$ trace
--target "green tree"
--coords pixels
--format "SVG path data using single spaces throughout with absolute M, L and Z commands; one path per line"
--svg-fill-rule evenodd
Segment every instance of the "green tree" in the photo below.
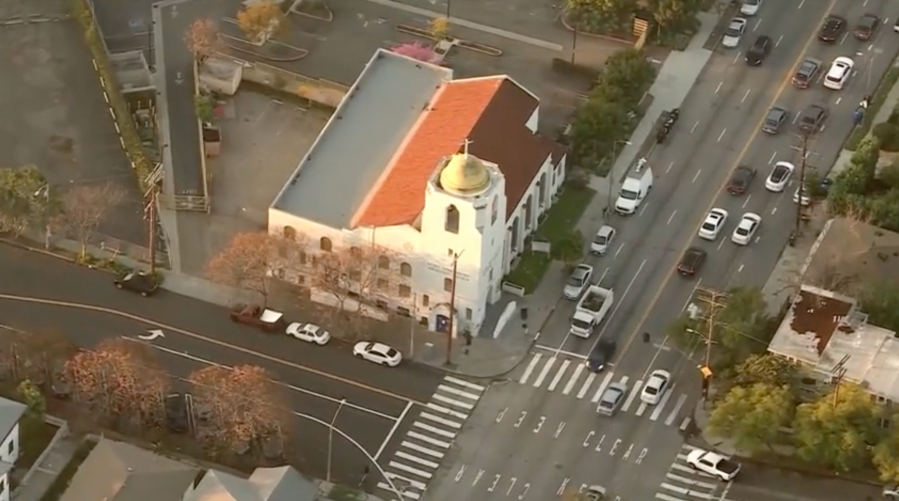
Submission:
M 881 433 L 879 424 L 883 408 L 865 392 L 856 385 L 842 384 L 830 393 L 813 402 L 799 405 L 796 411 L 796 418 L 793 425 L 799 455 L 804 459 L 838 471 L 848 471 L 861 468 L 870 463 L 871 453 L 869 447 L 878 443 Z
M 881 479 L 885 482 L 899 482 L 899 414 L 894 414 L 891 419 L 891 424 L 888 433 L 885 433 L 880 442 L 874 447 L 872 461 L 877 468 Z
M 891 231 L 899 231 L 899 189 L 892 189 L 884 193 L 882 193 L 875 197 L 868 198 L 866 202 L 866 216 L 876 225 Z
M 876 173 L 876 169 L 880 153 L 880 142 L 876 137 L 872 136 L 863 140 L 853 154 L 850 160 L 851 164 L 859 169 L 856 175 L 862 178 L 855 181 L 862 184 L 855 193 L 862 193 L 872 188 Z
M 691 318 L 689 314 L 685 312 L 680 315 L 666 326 L 666 337 L 675 345 L 688 352 L 693 350 L 697 346 L 705 343 L 706 324 L 701 320 Z
M 658 28 L 658 34 L 660 38 L 666 34 L 681 33 L 694 29 L 697 23 L 696 16 L 702 8 L 702 0 L 654 0 L 651 6 L 653 20 Z
M 756 452 L 764 447 L 770 447 L 777 437 L 781 428 L 790 423 L 794 406 L 793 396 L 788 386 L 784 385 L 780 386 L 762 383 L 757 383 L 747 387 L 741 386 L 733 387 L 722 399 L 718 401 L 710 415 L 707 427 L 712 434 L 734 440 L 738 448 L 750 452 Z
M 828 211 L 831 215 L 838 216 L 843 216 L 851 214 L 857 216 L 864 216 L 867 211 L 867 201 L 862 192 L 855 190 L 860 190 L 863 185 L 864 179 L 864 174 L 856 167 L 851 165 L 837 176 L 829 190 L 826 201 Z
M 17 387 L 17 392 L 27 406 L 27 411 L 31 417 L 42 418 L 46 412 L 46 401 L 39 387 L 30 380 L 22 380 Z
M 637 0 L 567 0 L 565 17 L 572 26 L 576 26 L 581 30 L 596 33 L 618 33 L 630 30 L 630 23 L 637 5 Z
M 7 232 L 17 236 L 30 226 L 45 221 L 49 214 L 50 206 L 46 190 L 47 182 L 36 166 L 29 165 L 17 168 L 0 168 L 0 233 Z
M 880 169 L 879 176 L 880 181 L 888 188 L 899 188 L 899 159 L 895 159 L 890 164 Z
M 628 107 L 637 105 L 652 82 L 655 76 L 655 70 L 644 52 L 636 49 L 626 49 L 615 53 L 606 60 L 591 96 L 609 99 L 613 97 L 612 92 L 621 91 Z
M 578 109 L 571 131 L 573 152 L 578 164 L 584 168 L 595 169 L 599 167 L 614 148 L 615 141 L 620 138 L 622 130 L 631 130 L 630 119 L 628 115 L 628 110 L 619 103 L 596 100 L 590 100 Z
M 870 323 L 895 331 L 899 333 L 899 284 L 884 279 L 871 279 L 862 284 L 857 294 L 858 300 L 862 310 L 868 314 Z
M 768 353 L 750 355 L 734 369 L 733 385 L 742 386 L 761 384 L 779 387 L 785 385 L 790 386 L 797 379 L 797 368 L 796 364 L 785 358 Z

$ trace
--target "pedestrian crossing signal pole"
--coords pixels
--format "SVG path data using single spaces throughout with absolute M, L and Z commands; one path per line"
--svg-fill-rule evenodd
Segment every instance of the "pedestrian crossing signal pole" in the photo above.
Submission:
M 714 333 L 717 316 L 722 308 L 726 305 L 727 294 L 713 289 L 709 289 L 697 288 L 697 300 L 706 305 L 706 312 L 705 319 L 707 324 L 705 336 L 706 350 L 704 358 L 704 363 L 699 367 L 702 377 L 702 391 L 703 399 L 707 398 L 710 381 L 713 373 L 710 367 L 711 351 L 714 340 Z

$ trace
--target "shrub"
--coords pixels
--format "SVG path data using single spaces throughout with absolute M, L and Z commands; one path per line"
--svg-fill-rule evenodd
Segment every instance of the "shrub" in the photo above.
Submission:
M 892 152 L 899 151 L 899 126 L 888 122 L 882 122 L 874 126 L 872 133 L 880 142 L 882 150 Z

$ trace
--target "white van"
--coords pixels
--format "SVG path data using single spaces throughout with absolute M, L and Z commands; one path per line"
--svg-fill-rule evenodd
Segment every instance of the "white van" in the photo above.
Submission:
M 651 189 L 653 181 L 653 174 L 646 158 L 641 158 L 636 166 L 628 175 L 624 181 L 619 191 L 619 195 L 615 205 L 616 212 L 622 215 L 627 215 L 634 214 L 648 194 Z

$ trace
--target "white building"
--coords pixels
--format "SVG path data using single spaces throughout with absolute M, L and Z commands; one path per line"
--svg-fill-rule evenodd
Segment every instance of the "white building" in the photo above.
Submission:
M 449 323 L 454 259 L 457 267 L 455 291 L 455 331 L 469 330 L 476 335 L 484 320 L 486 306 L 499 299 L 503 276 L 509 272 L 512 261 L 524 248 L 525 238 L 536 229 L 539 216 L 549 208 L 565 177 L 565 148 L 538 134 L 539 99 L 506 75 L 452 80 L 452 71 L 379 49 L 367 65 L 269 210 L 269 231 L 274 234 L 304 235 L 315 243 L 315 252 L 328 252 L 338 247 L 370 245 L 391 250 L 382 262 L 400 277 L 374 299 L 385 307 L 419 319 L 433 330 L 446 331 Z M 301 264 L 286 270 L 285 279 L 304 282 Z
M 0 434 L 3 438 L 0 444 L 0 501 L 10 501 L 11 490 L 9 475 L 20 455 L 21 447 L 20 442 L 19 423 L 27 408 L 24 404 L 0 397 Z

